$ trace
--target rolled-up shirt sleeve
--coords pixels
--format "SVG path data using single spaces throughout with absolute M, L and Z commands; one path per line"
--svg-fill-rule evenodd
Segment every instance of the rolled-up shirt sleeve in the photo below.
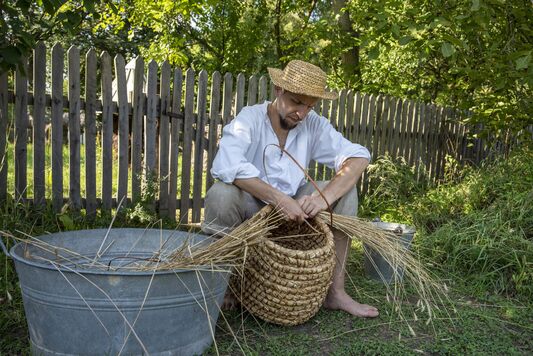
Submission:
M 324 118 L 319 119 L 313 129 L 318 131 L 313 136 L 319 138 L 312 143 L 312 159 L 338 171 L 342 168 L 343 163 L 350 158 L 366 158 L 370 163 L 371 157 L 369 150 L 363 146 L 352 142 L 343 137 L 341 133 L 335 130 L 331 124 Z
M 225 183 L 231 184 L 236 179 L 242 179 L 260 177 L 260 171 L 252 164 L 248 155 L 253 144 L 251 139 L 254 135 L 252 121 L 253 119 L 247 116 L 247 108 L 244 108 L 238 116 L 229 124 L 224 127 L 223 131 L 223 135 L 219 144 L 219 148 L 210 171 L 213 177 Z

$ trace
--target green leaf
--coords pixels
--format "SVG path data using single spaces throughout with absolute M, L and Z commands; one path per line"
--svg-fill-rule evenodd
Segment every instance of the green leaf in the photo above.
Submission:
M 478 11 L 480 8 L 480 1 L 478 0 L 472 0 L 471 11 Z
M 406 35 L 408 36 L 404 36 L 399 39 L 399 41 L 398 41 L 401 46 L 403 46 L 409 43 L 413 38 L 412 36 Z
M 95 11 L 95 2 L 92 0 L 83 0 L 83 5 L 87 12 L 92 13 Z
M 1 49 L 0 50 L 0 57 L 2 57 L 4 62 L 11 64 L 17 64 L 20 59 L 21 55 L 21 53 L 19 49 L 13 46 L 8 46 L 8 47 Z
M 374 60 L 378 58 L 379 54 L 379 48 L 378 46 L 374 46 L 368 53 L 368 59 L 370 60 Z
M 447 58 L 451 56 L 455 53 L 455 49 L 452 44 L 451 44 L 448 42 L 444 42 L 441 47 L 441 51 L 444 57 Z
M 528 68 L 530 60 L 531 60 L 531 53 L 528 54 L 528 55 L 518 58 L 515 62 L 515 69 L 518 70 L 524 69 Z
M 63 225 L 65 229 L 71 231 L 71 230 L 75 230 L 75 225 L 72 219 L 67 215 L 62 214 L 58 216 L 58 218 Z

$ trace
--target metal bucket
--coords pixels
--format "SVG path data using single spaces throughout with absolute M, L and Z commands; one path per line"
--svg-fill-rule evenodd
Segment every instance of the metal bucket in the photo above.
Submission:
M 373 249 L 364 244 L 365 253 L 364 262 L 365 275 L 374 280 L 389 284 L 393 282 L 401 282 L 403 279 L 403 269 L 398 268 L 396 274 L 393 267 L 385 260 L 383 256 Z M 409 249 L 416 230 L 414 227 L 402 224 L 377 221 L 378 222 L 372 222 L 373 225 L 379 228 L 395 234 L 399 238 L 401 243 L 406 250 Z
M 206 236 L 179 231 L 134 229 L 103 229 L 65 232 L 38 237 L 51 245 L 68 249 L 84 257 L 60 261 L 61 249 L 52 249 L 48 252 L 26 243 L 18 243 L 10 250 L 19 278 L 29 330 L 32 353 L 36 355 L 114 355 L 118 354 L 183 355 L 200 354 L 212 344 L 215 327 L 227 285 L 229 275 L 228 271 L 209 269 L 162 271 L 138 271 L 124 268 L 133 262 L 151 257 L 164 246 L 165 251 L 170 251 L 186 242 L 193 243 L 209 241 Z M 91 269 L 77 266 L 85 257 L 94 257 L 101 246 L 105 236 L 106 251 L 98 261 L 107 263 L 116 270 Z M 58 261 L 52 263 L 45 260 Z

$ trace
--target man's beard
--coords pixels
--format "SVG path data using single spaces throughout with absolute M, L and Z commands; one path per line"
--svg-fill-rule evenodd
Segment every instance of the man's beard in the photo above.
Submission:
M 282 117 L 283 116 L 279 115 L 279 119 L 281 128 L 285 130 L 290 130 L 294 128 L 298 125 L 298 123 L 291 125 L 287 119 Z

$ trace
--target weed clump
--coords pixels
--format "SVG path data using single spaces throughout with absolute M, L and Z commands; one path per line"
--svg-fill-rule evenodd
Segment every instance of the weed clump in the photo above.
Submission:
M 378 162 L 379 168 L 374 168 L 374 172 L 383 175 L 373 194 L 364 200 L 361 211 L 368 217 L 381 216 L 383 220 L 409 223 L 416 226 L 418 233 L 416 241 L 420 251 L 445 271 L 464 277 L 469 285 L 477 292 L 495 292 L 506 295 L 529 298 L 533 297 L 533 153 L 530 148 L 518 149 L 508 157 L 485 163 L 479 168 L 464 167 L 459 179 L 455 178 L 433 187 L 428 185 L 410 168 L 401 161 L 395 162 L 385 159 Z

